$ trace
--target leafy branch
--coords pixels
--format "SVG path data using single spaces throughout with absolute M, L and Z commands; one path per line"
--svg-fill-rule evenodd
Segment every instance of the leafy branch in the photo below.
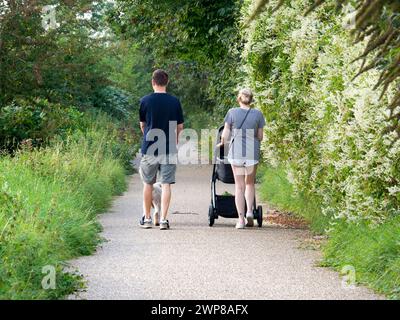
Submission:
M 355 8 L 356 12 L 354 29 L 352 32 L 356 43 L 368 38 L 367 45 L 364 52 L 355 61 L 362 59 L 363 62 L 361 68 L 356 77 L 374 68 L 382 68 L 381 75 L 374 89 L 382 88 L 382 92 L 381 97 L 385 94 L 392 83 L 396 83 L 400 77 L 400 4 L 399 0 L 357 0 Z M 259 0 L 248 20 L 247 24 L 254 20 L 267 9 L 270 0 Z M 327 0 L 316 0 L 306 11 L 303 15 L 308 15 L 319 7 L 328 2 Z M 400 92 L 397 92 L 390 105 L 390 110 L 393 110 L 400 105 Z M 349 0 L 336 0 L 337 4 L 337 9 L 339 10 L 354 2 Z M 280 8 L 286 1 L 280 0 L 273 10 L 274 11 Z M 372 58 L 368 64 L 367 63 L 368 58 Z

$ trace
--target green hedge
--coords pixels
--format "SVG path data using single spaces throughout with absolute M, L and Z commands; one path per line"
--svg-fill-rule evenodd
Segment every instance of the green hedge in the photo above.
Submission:
M 77 274 L 63 272 L 65 266 L 64 262 L 75 257 L 92 254 L 100 240 L 98 233 L 100 228 L 96 220 L 96 214 L 103 211 L 109 206 L 113 195 L 122 193 L 126 186 L 124 165 L 127 161 L 128 149 L 135 147 L 121 140 L 121 135 L 117 125 L 106 115 L 98 115 L 86 116 L 90 127 L 83 131 L 77 130 L 65 140 L 55 140 L 48 147 L 37 150 L 25 147 L 14 156 L 3 156 L 0 160 L 0 299 L 52 299 L 61 298 L 79 288 L 83 283 Z M 49 265 L 56 267 L 56 290 L 44 290 L 41 284 L 43 277 L 42 268 Z
M 400 143 L 399 134 L 391 126 L 397 121 L 390 118 L 388 107 L 391 98 L 397 91 L 395 84 L 388 88 L 388 92 L 380 99 L 381 91 L 373 89 L 381 74 L 377 67 L 355 78 L 363 61 L 352 61 L 361 55 L 366 45 L 366 41 L 355 44 L 349 32 L 342 25 L 344 17 L 335 10 L 335 1 L 330 1 L 306 17 L 301 14 L 309 7 L 309 0 L 294 0 L 273 14 L 272 9 L 279 1 L 273 0 L 268 8 L 243 34 L 247 41 L 243 56 L 247 82 L 256 92 L 258 105 L 265 114 L 267 121 L 265 132 L 264 155 L 270 164 L 284 168 L 291 185 L 297 192 L 308 192 L 318 199 L 323 213 L 338 219 L 378 223 L 400 213 Z M 244 7 L 245 16 L 252 11 Z M 246 0 L 247 5 L 256 1 Z
M 325 265 L 340 269 L 347 264 L 355 267 L 357 280 L 393 298 L 400 298 L 399 240 L 400 186 L 400 135 L 394 130 L 395 120 L 391 119 L 388 105 L 397 90 L 394 83 L 381 99 L 381 91 L 373 89 L 381 74 L 378 68 L 372 68 L 367 72 L 355 78 L 363 62 L 355 59 L 361 55 L 366 45 L 366 41 L 355 44 L 348 30 L 343 27 L 344 16 L 335 9 L 335 1 L 330 1 L 305 17 L 301 13 L 309 7 L 309 0 L 298 0 L 292 1 L 275 12 L 271 9 L 279 2 L 272 0 L 266 10 L 242 34 L 247 43 L 243 55 L 247 84 L 255 89 L 258 103 L 267 119 L 263 152 L 269 166 L 265 171 L 261 191 L 265 199 L 280 208 L 298 213 L 309 221 L 313 230 L 320 233 L 326 231 L 329 238 L 325 250 Z M 245 0 L 242 15 L 247 18 L 256 0 Z

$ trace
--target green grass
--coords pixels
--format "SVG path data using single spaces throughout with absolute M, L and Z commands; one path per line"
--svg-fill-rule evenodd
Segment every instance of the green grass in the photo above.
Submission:
M 351 266 L 355 268 L 357 282 L 372 288 L 392 299 L 400 299 L 400 240 L 399 236 L 400 226 L 400 216 L 394 217 L 379 225 L 372 225 L 365 223 L 350 223 L 340 220 L 332 224 L 330 219 L 322 215 L 318 201 L 302 194 L 295 194 L 291 185 L 286 178 L 284 170 L 267 167 L 262 167 L 257 177 L 261 181 L 260 192 L 263 199 L 279 209 L 292 212 L 306 219 L 310 224 L 311 230 L 317 233 L 324 233 L 329 228 L 327 243 L 323 246 L 324 259 L 322 266 L 332 267 L 339 271 L 345 266 Z
M 324 233 L 330 219 L 323 215 L 316 199 L 314 199 L 310 196 L 303 193 L 295 193 L 292 186 L 287 179 L 284 170 L 280 168 L 273 168 L 264 166 L 259 168 L 258 179 L 261 183 L 260 188 L 260 192 L 262 199 L 278 209 L 294 213 L 304 218 L 310 225 L 311 230 L 315 233 L 320 234 Z
M 329 234 L 329 239 L 324 249 L 324 265 L 332 267 L 340 271 L 346 265 L 352 265 L 355 269 L 357 281 L 374 289 L 378 292 L 385 294 L 389 298 L 396 299 L 400 299 L 400 241 L 399 237 L 400 225 L 400 217 L 397 216 L 378 226 L 371 226 L 364 223 L 356 224 L 352 223 L 340 222 L 336 225 Z
M 88 255 L 92 253 L 101 240 L 99 236 L 100 227 L 96 220 L 96 215 L 108 207 L 114 195 L 122 193 L 126 187 L 126 172 L 122 161 L 112 150 L 111 144 L 118 144 L 118 133 L 106 117 L 97 116 L 93 126 L 84 133 L 78 132 L 67 142 L 55 142 L 49 147 L 40 150 L 22 151 L 14 157 L 4 156 L 0 160 L 0 299 L 55 299 L 62 298 L 83 286 L 79 275 L 65 272 L 65 261 L 83 255 Z M 44 290 L 41 284 L 43 277 L 42 268 L 50 265 L 56 268 L 56 290 Z

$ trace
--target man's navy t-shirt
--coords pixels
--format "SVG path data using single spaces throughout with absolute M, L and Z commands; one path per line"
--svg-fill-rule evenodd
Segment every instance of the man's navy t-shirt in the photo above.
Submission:
M 141 150 L 143 154 L 157 155 L 162 154 L 173 154 L 177 153 L 176 142 L 176 130 L 177 124 L 181 124 L 184 122 L 182 109 L 180 101 L 175 97 L 166 93 L 154 93 L 143 97 L 140 101 L 140 109 L 139 113 L 140 121 L 146 123 Z M 165 134 L 166 141 L 158 141 L 161 131 Z M 151 146 L 156 143 L 157 143 L 152 149 Z M 154 149 L 159 149 L 155 153 Z

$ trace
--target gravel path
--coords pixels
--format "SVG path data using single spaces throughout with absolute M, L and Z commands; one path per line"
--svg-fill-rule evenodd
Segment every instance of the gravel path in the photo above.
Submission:
M 171 231 L 161 231 L 157 229 L 144 230 L 138 227 L 138 220 L 142 213 L 141 195 L 142 185 L 137 174 L 131 178 L 128 192 L 116 199 L 110 212 L 101 216 L 100 220 L 104 228 L 103 236 L 107 240 L 94 256 L 81 258 L 71 263 L 84 275 L 88 282 L 88 290 L 73 299 L 287 299 L 380 299 L 368 289 L 359 287 L 352 289 L 342 287 L 342 281 L 338 274 L 326 268 L 316 267 L 320 255 L 318 251 L 299 249 L 300 240 L 309 236 L 307 231 L 280 228 L 271 226 L 242 230 L 234 230 L 235 220 L 220 218 L 212 229 L 207 224 L 207 213 L 210 200 L 210 166 L 180 166 L 178 170 L 177 183 L 173 188 L 173 203 L 169 219 L 171 223 Z M 232 190 L 233 186 L 218 183 L 219 193 Z

